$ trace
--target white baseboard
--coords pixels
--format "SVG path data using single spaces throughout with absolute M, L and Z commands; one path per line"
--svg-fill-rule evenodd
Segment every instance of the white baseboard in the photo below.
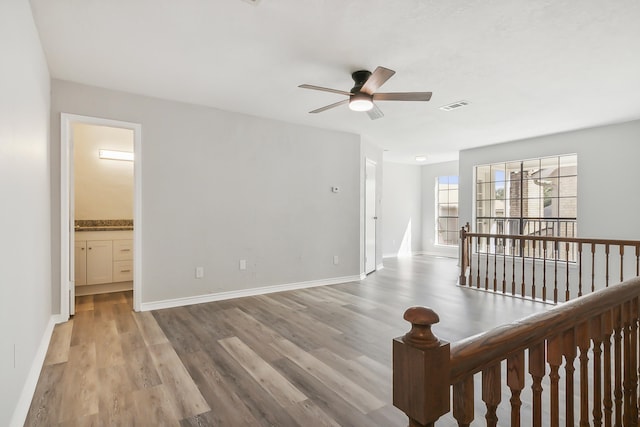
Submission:
M 26 379 L 21 393 L 9 424 L 10 427 L 21 427 L 24 425 L 35 391 L 40 374 L 42 369 L 49 345 L 54 327 L 57 323 L 61 323 L 67 320 L 60 315 L 52 315 L 49 320 L 42 337 L 31 367 Z
M 377 270 L 382 270 L 384 267 L 383 263 L 379 263 L 378 265 L 377 263 L 376 270 L 379 271 Z
M 278 292 L 308 288 L 320 286 L 331 285 L 362 280 L 360 275 L 333 278 L 293 283 L 287 284 L 266 286 L 235 291 L 230 291 L 187 297 L 144 303 L 141 304 L 141 311 L 147 311 L 197 304 L 238 298 Z

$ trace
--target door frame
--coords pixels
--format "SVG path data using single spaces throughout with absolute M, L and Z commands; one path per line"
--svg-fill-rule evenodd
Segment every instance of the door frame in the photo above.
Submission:
M 61 239 L 61 273 L 60 314 L 65 319 L 69 319 L 70 315 L 74 313 L 74 303 L 72 299 L 75 295 L 74 277 L 74 246 L 70 243 L 74 242 L 74 219 L 72 203 L 74 202 L 74 188 L 73 181 L 74 177 L 72 125 L 78 123 L 129 129 L 133 131 L 134 137 L 134 210 L 133 214 L 134 228 L 133 232 L 134 250 L 133 305 L 134 311 L 140 311 L 141 307 L 142 281 L 142 203 L 142 175 L 141 171 L 142 131 L 141 124 L 101 118 L 65 113 L 61 113 L 61 156 L 60 161 L 61 179 L 60 183 L 61 189 L 61 215 L 60 219 Z
M 365 158 L 364 183 L 364 263 L 363 261 L 365 275 L 376 271 L 377 269 L 377 202 L 377 171 L 377 162 L 369 158 Z M 374 217 L 373 222 L 374 243 L 373 256 L 373 269 L 368 271 L 367 266 L 368 253 L 367 252 L 367 232 L 368 234 L 367 220 L 370 215 Z M 369 166 L 373 167 L 375 172 L 373 176 L 374 186 L 373 208 L 374 212 L 368 212 L 367 208 L 370 200 L 367 196 L 368 193 L 367 188 L 368 175 L 367 170 Z

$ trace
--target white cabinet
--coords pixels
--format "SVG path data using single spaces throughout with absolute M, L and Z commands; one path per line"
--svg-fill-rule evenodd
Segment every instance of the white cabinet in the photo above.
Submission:
M 109 283 L 113 282 L 113 245 L 111 240 L 98 240 L 96 241 L 87 241 L 86 244 L 87 249 L 86 252 L 86 283 L 89 285 Z
M 133 280 L 133 240 L 129 239 L 124 240 L 113 240 L 113 281 L 116 282 L 129 281 Z
M 75 281 L 75 285 L 87 285 L 86 268 L 86 241 L 75 241 L 74 262 L 74 267 L 75 273 L 74 277 Z
M 76 232 L 75 251 L 74 257 L 75 263 L 75 286 L 90 285 L 98 285 L 133 281 L 133 240 L 131 231 L 90 231 L 86 232 Z

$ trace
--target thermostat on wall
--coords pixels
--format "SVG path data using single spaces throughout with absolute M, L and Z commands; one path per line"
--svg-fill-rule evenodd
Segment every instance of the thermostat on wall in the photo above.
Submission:
M 334 193 L 338 193 L 339 191 L 339 187 L 335 186 L 333 186 L 332 188 L 331 186 L 331 191 Z

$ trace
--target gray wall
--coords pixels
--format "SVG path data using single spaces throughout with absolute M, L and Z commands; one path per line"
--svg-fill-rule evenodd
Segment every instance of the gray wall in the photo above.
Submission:
M 421 167 L 422 199 L 422 219 L 423 223 L 422 230 L 422 237 L 423 251 L 428 254 L 443 256 L 458 257 L 458 248 L 436 244 L 436 197 L 435 190 L 437 177 L 442 176 L 450 176 L 458 175 L 458 161 L 425 165 Z M 460 221 L 461 225 L 465 222 Z
M 422 251 L 422 233 L 421 178 L 420 166 L 409 165 L 386 162 L 384 168 L 383 192 L 384 196 L 383 210 L 384 226 L 382 240 L 384 257 L 406 256 Z
M 52 167 L 54 180 L 59 178 L 60 116 L 62 112 L 138 123 L 142 124 L 142 195 L 143 303 L 265 286 L 357 275 L 361 272 L 361 204 L 360 197 L 361 151 L 360 136 L 290 124 L 198 106 L 156 99 L 55 80 L 52 84 Z M 53 216 L 59 215 L 59 187 L 53 191 Z M 205 267 L 205 279 L 195 279 L 195 266 Z M 247 259 L 247 271 L 239 271 L 239 259 Z M 333 255 L 341 257 L 339 265 L 333 265 Z M 329 191 L 333 185 L 341 188 L 338 194 Z
M 624 123 L 575 131 L 461 151 L 459 159 L 460 181 L 460 223 L 468 221 L 473 225 L 473 170 L 475 165 L 573 153 L 578 154 L 578 209 L 577 213 L 578 233 L 580 237 L 595 237 L 629 239 L 640 239 L 640 231 L 637 218 L 640 209 L 640 197 L 638 197 L 638 186 L 640 182 L 640 169 L 637 162 L 640 157 L 640 121 Z
M 50 242 L 49 153 L 49 75 L 28 2 L 21 0 L 3 0 L 0 4 L 0 51 L 2 55 L 0 75 L 0 224 L 2 228 L 0 250 L 0 362 L 0 425 L 8 426 L 26 382 L 40 345 L 51 317 L 52 309 L 50 274 L 51 252 Z

